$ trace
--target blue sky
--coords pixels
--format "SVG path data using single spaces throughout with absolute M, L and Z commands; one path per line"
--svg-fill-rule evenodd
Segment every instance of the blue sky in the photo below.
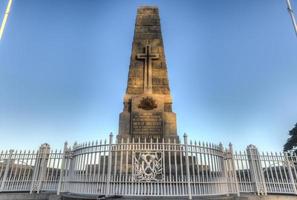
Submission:
M 61 148 L 66 140 L 71 144 L 75 141 L 89 141 L 108 137 L 109 132 L 118 133 L 118 116 L 122 109 L 122 101 L 126 87 L 130 55 L 137 7 L 143 5 L 155 5 L 159 7 L 174 110 L 177 114 L 178 131 L 180 136 L 185 132 L 193 139 L 217 143 L 221 141 L 225 145 L 232 142 L 236 150 L 244 150 L 248 144 L 254 144 L 264 151 L 280 151 L 288 136 L 288 132 L 297 121 L 297 39 L 283 0 L 250 0 L 160 1 L 131 1 L 111 0 L 107 1 L 83 0 L 14 0 L 12 8 L 0 46 L 0 148 L 36 149 L 42 143 L 47 142 L 54 148 Z M 0 0 L 0 11 L 2 20 L 6 0 Z M 297 2 L 293 0 L 296 9 Z

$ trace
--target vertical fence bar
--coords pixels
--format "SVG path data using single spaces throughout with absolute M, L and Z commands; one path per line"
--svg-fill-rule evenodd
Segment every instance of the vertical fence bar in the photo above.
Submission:
M 178 192 L 178 180 L 177 182 L 178 178 L 178 173 L 177 158 L 177 147 L 176 140 L 174 137 L 174 162 L 175 166 L 174 164 L 175 168 L 174 167 L 175 171 L 174 169 L 175 173 L 175 180 L 174 178 L 175 186 L 175 194 L 179 193 Z
M 188 195 L 190 200 L 192 199 L 191 184 L 190 175 L 189 162 L 188 147 L 188 138 L 186 132 L 184 135 L 184 145 L 185 149 L 186 163 L 186 169 L 187 177 L 188 191 Z
M 10 149 L 12 150 L 9 150 L 9 155 L 7 161 L 7 162 L 4 173 L 0 189 L 0 192 L 3 191 L 7 177 L 9 170 L 11 162 L 11 160 L 14 150 Z
M 124 186 L 123 181 L 124 180 L 122 175 L 123 167 L 123 154 L 124 148 L 123 141 L 124 141 L 122 137 L 119 145 L 118 143 L 117 146 L 119 147 L 120 153 L 120 165 L 119 174 L 120 190 L 120 194 L 124 194 L 124 189 L 123 191 Z
M 110 194 L 110 183 L 111 177 L 110 179 L 111 173 L 111 169 L 112 165 L 111 167 L 112 161 L 112 145 L 113 135 L 114 134 L 110 133 L 109 138 L 109 147 L 108 162 L 107 178 L 106 187 L 106 196 L 109 196 Z
M 40 161 L 39 163 L 40 157 L 40 153 L 41 155 L 40 148 L 36 153 L 36 155 L 33 171 L 31 184 L 30 189 L 30 194 L 34 193 L 32 192 L 36 190 L 36 186 L 38 177 L 38 172 L 40 165 Z M 34 159 L 32 156 L 32 161 Z M 31 155 L 33 156 L 35 155 Z
M 57 195 L 60 195 L 61 190 L 62 180 L 64 178 L 65 162 L 67 150 L 68 150 L 67 145 L 68 145 L 66 141 L 64 144 L 64 148 L 62 158 L 61 168 L 59 180 L 57 190 Z
M 233 153 L 233 147 L 231 143 L 229 144 L 230 160 L 232 169 L 231 173 L 233 174 L 233 179 L 235 186 L 237 196 L 239 197 L 240 195 L 239 185 L 237 176 L 236 171 L 234 158 Z
M 291 160 L 289 158 L 287 153 L 286 152 L 284 153 L 286 166 L 287 167 L 289 176 L 290 182 L 292 185 L 293 191 L 296 196 L 297 194 L 297 190 L 295 184 L 294 178 L 291 167 L 292 165 Z M 294 167 L 294 164 L 293 165 Z

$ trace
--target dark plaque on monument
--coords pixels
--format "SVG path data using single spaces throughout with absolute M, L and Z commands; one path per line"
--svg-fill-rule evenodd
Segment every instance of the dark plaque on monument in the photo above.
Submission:
M 133 136 L 145 136 L 158 137 L 163 131 L 162 123 L 163 121 L 161 112 L 149 112 L 141 113 L 136 112 L 132 113 L 132 132 Z

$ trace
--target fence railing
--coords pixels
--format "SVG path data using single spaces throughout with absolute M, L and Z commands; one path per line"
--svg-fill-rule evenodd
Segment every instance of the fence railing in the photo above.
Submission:
M 45 191 L 57 191 L 57 184 L 59 180 L 61 173 L 61 161 L 63 157 L 63 153 L 60 151 L 50 151 L 49 144 L 43 144 L 38 151 L 2 151 L 0 154 L 0 192 L 13 191 L 21 191 L 38 192 L 42 190 Z
M 0 192 L 22 191 L 27 192 L 53 191 L 58 193 L 65 192 L 84 194 L 136 196 L 188 196 L 190 199 L 195 196 L 224 195 L 246 193 L 252 192 L 262 196 L 270 193 L 297 194 L 297 156 L 293 154 L 283 153 L 260 154 L 255 146 L 251 145 L 243 152 L 234 152 L 231 143 L 228 148 L 223 148 L 222 144 L 218 145 L 189 141 L 185 134 L 183 144 L 175 140 L 137 140 L 122 139 L 114 143 L 112 134 L 108 141 L 98 141 L 90 143 L 78 144 L 68 147 L 66 142 L 63 150 L 57 151 L 50 150 L 50 146 L 46 144 L 42 145 L 37 151 L 0 151 Z

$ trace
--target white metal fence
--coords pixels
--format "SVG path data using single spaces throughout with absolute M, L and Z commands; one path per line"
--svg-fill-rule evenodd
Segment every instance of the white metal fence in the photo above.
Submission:
M 61 170 L 61 163 L 63 156 L 62 151 L 50 151 L 49 145 L 45 144 L 40 147 L 39 151 L 15 151 L 11 150 L 7 151 L 2 151 L 0 154 L 0 192 L 15 191 L 29 191 L 31 192 L 43 190 L 44 191 L 57 191 L 58 182 L 60 178 Z
M 232 145 L 226 148 L 221 145 L 188 141 L 186 134 L 183 143 L 173 140 L 135 140 L 123 139 L 114 143 L 111 135 L 108 142 L 104 141 L 80 144 L 75 144 L 70 149 L 65 142 L 63 151 L 52 151 L 47 143 L 43 145 L 36 151 L 1 151 L 0 156 L 0 192 L 21 191 L 28 192 L 53 191 L 58 193 L 65 192 L 84 194 L 139 196 L 186 196 L 190 197 L 195 196 L 222 195 L 237 194 L 251 192 L 263 195 L 274 193 L 297 194 L 297 156 L 285 153 L 269 154 L 260 154 L 255 146 L 250 145 L 245 152 L 233 152 Z
M 293 154 L 278 152 L 280 153 L 264 153 L 260 154 L 255 146 L 251 145 L 247 147 L 247 152 L 235 152 L 233 158 L 240 187 L 240 192 L 254 192 L 265 195 L 268 193 L 280 193 L 293 194 L 297 195 L 297 170 L 297 156 Z

